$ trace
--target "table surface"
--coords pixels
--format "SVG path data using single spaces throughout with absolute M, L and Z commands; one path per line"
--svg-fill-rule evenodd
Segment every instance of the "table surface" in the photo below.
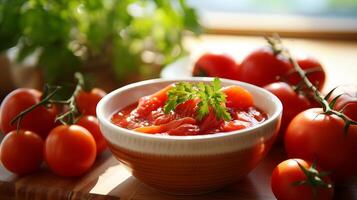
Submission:
M 76 198 L 107 199 L 153 200 L 159 199 L 176 200 L 187 199 L 208 200 L 223 199 L 221 200 L 243 199 L 271 200 L 275 198 L 270 189 L 270 176 L 273 169 L 279 162 L 285 159 L 285 154 L 282 147 L 276 146 L 271 150 L 266 158 L 250 173 L 245 177 L 236 183 L 226 187 L 218 191 L 202 195 L 194 196 L 176 196 L 163 193 L 149 187 L 145 185 L 130 175 L 130 173 L 107 151 L 99 157 L 91 171 L 82 177 L 76 178 L 65 178 L 56 176 L 45 168 L 38 172 L 24 177 L 18 177 L 8 172 L 1 166 L 0 169 L 0 196 L 4 199 L 15 199 L 16 196 L 19 199 L 63 199 L 69 196 Z M 346 183 L 340 184 L 335 188 L 335 194 L 334 199 L 339 199 L 350 200 L 357 199 L 357 178 Z
M 0 165 L 0 195 L 1 199 L 13 199 L 16 197 L 20 199 L 51 199 L 78 198 L 82 197 L 96 199 L 137 199 L 135 200 L 167 199 L 171 200 L 190 199 L 265 199 L 264 200 L 275 199 L 270 189 L 270 177 L 273 167 L 285 158 L 284 150 L 278 146 L 271 150 L 267 157 L 247 176 L 235 184 L 215 192 L 198 196 L 174 196 L 162 193 L 148 187 L 133 177 L 108 151 L 99 157 L 91 171 L 81 177 L 75 178 L 65 178 L 59 177 L 48 171 L 45 167 L 38 172 L 24 177 L 18 177 L 10 173 Z M 335 86 L 345 84 L 356 84 L 357 70 L 357 42 L 317 40 L 288 39 L 283 41 L 294 53 L 305 52 L 320 60 L 324 67 L 327 73 L 327 82 L 325 88 L 325 92 Z M 185 46 L 192 52 L 191 56 L 194 58 L 205 52 L 223 52 L 232 54 L 239 63 L 248 52 L 265 44 L 263 38 L 251 37 L 219 36 L 205 35 L 199 38 L 190 37 L 185 39 Z M 357 178 L 347 183 L 337 185 L 335 199 L 357 199 Z

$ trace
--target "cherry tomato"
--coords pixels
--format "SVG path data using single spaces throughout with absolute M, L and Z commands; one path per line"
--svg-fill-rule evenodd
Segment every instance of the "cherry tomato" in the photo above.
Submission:
M 237 74 L 238 66 L 234 60 L 234 59 L 227 55 L 223 54 L 217 54 L 207 53 L 203 55 L 196 61 L 193 71 L 193 76 L 202 76 L 217 77 L 231 79 L 237 79 Z
M 334 191 L 332 187 L 316 187 L 316 198 L 313 192 L 313 187 L 306 185 L 293 185 L 298 182 L 308 180 L 307 176 L 305 174 L 300 167 L 299 164 L 306 169 L 310 168 L 312 164 L 310 162 L 300 159 L 290 159 L 284 161 L 277 165 L 273 171 L 271 179 L 271 187 L 273 192 L 275 196 L 278 200 L 325 200 L 332 199 Z M 322 178 L 325 184 L 331 184 L 331 180 L 326 176 Z
M 86 129 L 80 126 L 76 125 L 60 125 L 52 130 L 48 136 L 45 142 L 45 146 L 44 151 L 45 159 L 50 169 L 57 174 L 61 176 L 66 176 L 68 177 L 81 175 L 90 169 L 94 162 L 96 157 L 96 144 L 94 139 L 90 132 Z
M 253 97 L 251 93 L 245 89 L 239 86 L 228 86 L 230 87 L 225 87 L 221 89 L 222 92 L 226 94 L 226 106 L 232 108 L 246 109 L 252 106 L 253 106 Z
M 100 130 L 99 123 L 98 119 L 96 117 L 89 115 L 85 115 L 78 120 L 76 124 L 81 126 L 85 128 L 91 133 L 95 140 L 97 149 L 97 154 L 99 154 L 107 148 L 107 144 L 105 139 L 102 134 Z
M 291 122 L 288 127 L 285 134 L 285 146 L 288 156 L 292 157 L 318 161 L 319 165 L 324 169 L 332 172 L 331 177 L 335 180 L 340 181 L 352 176 L 357 175 L 357 159 L 355 159 L 355 155 L 357 155 L 357 125 L 351 125 L 346 133 L 344 133 L 344 121 L 340 118 L 334 115 L 328 115 L 322 114 L 322 109 L 318 108 L 312 108 L 298 114 Z
M 268 84 L 278 81 L 280 77 L 285 75 L 292 67 L 288 61 L 283 57 L 279 55 L 275 55 L 271 48 L 260 48 L 250 53 L 243 61 L 238 69 L 238 80 L 256 85 L 262 87 Z
M 307 76 L 311 83 L 317 86 L 318 90 L 321 91 L 324 85 L 326 74 L 325 76 L 325 71 L 320 63 L 315 59 L 311 57 L 305 57 L 303 58 L 297 59 L 297 62 L 301 68 L 306 72 L 304 73 L 308 73 Z M 301 80 L 301 79 L 297 72 L 292 73 L 287 76 L 289 82 L 293 85 L 297 85 Z M 309 72 L 310 70 L 314 70 L 310 73 Z
M 283 108 L 282 120 L 281 125 L 280 132 L 280 136 L 282 136 L 291 120 L 298 114 L 303 111 L 309 108 L 310 106 L 309 100 L 303 95 L 299 94 L 294 91 L 290 85 L 284 82 L 277 82 L 265 86 L 264 88 L 266 89 L 278 97 L 281 102 L 282 102 Z
M 31 131 L 21 129 L 17 132 L 16 130 L 10 132 L 4 137 L 0 147 L 0 159 L 5 168 L 14 173 L 21 175 L 27 174 L 36 170 L 39 168 L 43 160 L 43 151 L 44 143 L 41 137 L 35 133 Z
M 96 107 L 98 103 L 101 99 L 103 97 L 106 95 L 106 92 L 101 89 L 97 88 L 93 88 L 90 92 L 82 91 L 79 92 L 76 97 L 76 102 L 79 112 L 84 115 L 91 115 L 96 116 Z
M 351 119 L 355 121 L 357 121 L 357 97 L 353 97 L 346 95 L 342 95 L 336 103 L 335 108 L 337 110 L 343 110 L 342 112 Z
M 6 96 L 1 105 L 0 112 L 0 128 L 3 133 L 7 133 L 11 131 L 16 129 L 16 123 L 13 125 L 10 124 L 11 120 L 16 116 L 22 111 L 26 109 L 39 102 L 41 97 L 42 93 L 34 89 L 20 88 L 13 91 Z M 53 127 L 54 127 L 56 115 L 56 109 L 54 106 L 48 109 L 43 106 L 39 106 L 29 113 L 22 119 L 21 124 L 21 128 L 32 131 L 39 134 L 43 138 L 45 138 Z
M 355 121 L 357 121 L 357 87 L 352 85 L 345 85 L 347 86 L 342 86 L 338 88 L 334 92 L 330 101 L 335 97 L 340 94 L 342 94 L 343 95 L 337 99 L 334 109 L 338 111 L 342 110 L 343 113 L 350 118 Z

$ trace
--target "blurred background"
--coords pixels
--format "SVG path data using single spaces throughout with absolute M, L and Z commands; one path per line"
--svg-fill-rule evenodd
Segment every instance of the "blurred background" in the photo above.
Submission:
M 312 1 L 306 0 L 273 0 L 269 1 L 251 0 L 223 0 L 219 1 L 211 0 L 201 1 L 193 0 L 189 0 L 188 4 L 192 5 L 200 14 L 200 18 L 207 32 L 211 33 L 228 34 L 243 34 L 256 35 L 262 33 L 266 33 L 278 32 L 284 36 L 297 37 L 319 38 L 346 39 L 356 39 L 357 23 L 356 19 L 357 15 L 357 0 L 316 0 Z
M 252 0 L 207 0 L 203 1 L 195 0 L 95 0 L 88 1 L 74 0 L 52 1 L 48 0 L 0 0 L 0 93 L 2 97 L 14 88 L 21 87 L 32 87 L 41 89 L 44 83 L 67 85 L 73 83 L 73 72 L 80 71 L 94 84 L 108 91 L 128 83 L 151 78 L 159 77 L 161 69 L 180 58 L 188 55 L 194 51 L 194 44 L 202 46 L 202 40 L 211 45 L 210 50 L 223 43 L 242 42 L 255 43 L 254 38 L 229 38 L 236 36 L 251 36 L 255 37 L 277 32 L 283 37 L 333 41 L 339 41 L 343 40 L 345 44 L 352 42 L 353 46 L 348 46 L 350 55 L 356 52 L 357 28 L 357 0 L 291 0 L 287 1 L 281 0 L 264 1 Z M 311 47 L 319 50 L 320 46 Z

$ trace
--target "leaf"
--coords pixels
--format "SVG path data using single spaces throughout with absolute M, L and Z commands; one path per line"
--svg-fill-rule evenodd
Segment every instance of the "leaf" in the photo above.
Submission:
M 198 117 L 196 117 L 200 120 L 202 120 L 205 116 L 209 114 L 209 106 L 207 102 L 208 101 L 201 100 L 198 104 L 199 110 Z
M 191 31 L 197 35 L 201 34 L 203 31 L 202 27 L 200 25 L 196 11 L 192 8 L 188 7 L 185 1 L 184 0 L 180 0 L 179 2 L 184 14 L 183 13 L 184 27 Z
M 184 82 L 182 82 L 175 84 L 175 86 L 173 88 L 168 91 L 168 99 L 164 107 L 164 112 L 167 113 L 168 113 L 176 108 L 178 104 L 184 103 L 184 102 L 194 98 L 195 97 L 191 94 L 193 90 L 193 89 L 190 85 Z
M 168 92 L 168 99 L 165 104 L 164 108 L 164 112 L 168 113 L 176 108 L 180 104 L 192 99 L 199 98 L 200 100 L 198 104 L 197 103 L 198 108 L 197 119 L 202 120 L 205 116 L 209 114 L 211 107 L 214 113 L 218 119 L 222 119 L 226 121 L 230 120 L 231 117 L 226 108 L 225 103 L 226 99 L 224 94 L 220 90 L 221 86 L 220 81 L 217 77 L 210 85 L 200 82 L 197 84 L 192 84 L 185 82 L 179 82 L 172 88 Z
M 216 76 L 213 81 L 213 87 L 214 91 L 219 91 L 221 87 L 221 82 L 220 81 Z
M 327 101 L 333 93 L 338 87 L 338 86 L 334 88 L 330 91 L 328 93 L 324 98 L 324 100 L 326 100 Z
M 17 22 L 21 15 L 20 10 L 22 6 L 26 1 L 27 0 L 8 0 L 6 1 L 1 1 L 0 6 L 0 52 L 1 52 L 16 45 L 21 36 L 21 32 L 19 24 Z
M 309 173 L 309 172 L 305 167 L 300 164 L 300 162 L 299 162 L 296 160 L 295 160 L 299 167 L 307 177 Z
M 74 56 L 70 50 L 62 48 L 53 49 L 51 48 L 46 48 L 40 56 L 39 61 L 38 61 L 41 68 L 44 72 L 45 76 L 45 81 L 50 84 L 55 85 L 65 82 L 69 80 L 73 80 L 73 74 L 80 69 L 81 63 L 78 57 Z

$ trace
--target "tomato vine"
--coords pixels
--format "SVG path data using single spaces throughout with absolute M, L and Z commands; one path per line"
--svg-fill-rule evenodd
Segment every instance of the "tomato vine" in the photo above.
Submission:
M 71 96 L 67 100 L 63 101 L 56 101 L 54 100 L 50 102 L 54 103 L 58 103 L 61 104 L 68 105 L 68 110 L 65 112 L 56 117 L 56 121 L 60 121 L 63 124 L 74 124 L 76 120 L 76 116 L 80 116 L 81 115 L 79 111 L 78 110 L 76 103 L 76 99 L 75 98 L 78 93 L 82 90 L 83 90 L 84 85 L 84 81 L 83 77 L 81 73 L 78 72 L 74 74 L 77 81 L 77 84 Z
M 77 82 L 76 86 L 71 96 L 66 100 L 57 100 L 53 99 L 53 98 L 61 88 L 60 86 L 45 85 L 44 94 L 40 101 L 37 103 L 22 111 L 11 120 L 11 125 L 14 125 L 16 122 L 16 127 L 17 131 L 20 130 L 22 118 L 35 109 L 40 106 L 45 106 L 47 109 L 55 104 L 66 105 L 68 106 L 68 110 L 65 112 L 56 117 L 56 121 L 60 121 L 63 124 L 74 124 L 77 118 L 81 115 L 77 108 L 76 102 L 75 98 L 79 91 L 83 90 L 84 86 L 84 79 L 82 75 L 82 74 L 77 72 L 75 75 Z
M 54 86 L 46 85 L 45 88 L 45 94 L 43 98 L 37 103 L 22 111 L 11 120 L 10 123 L 13 126 L 16 121 L 16 128 L 17 132 L 19 131 L 23 117 L 28 113 L 40 106 L 44 106 L 48 107 L 50 101 L 59 90 L 62 87 L 58 86 Z M 50 93 L 49 90 L 52 90 Z
M 341 95 L 336 96 L 329 104 L 328 100 L 331 96 L 333 92 L 336 88 L 332 89 L 326 96 L 323 96 L 319 91 L 310 81 L 307 77 L 307 76 L 305 72 L 299 65 L 288 49 L 284 46 L 279 36 L 280 35 L 275 34 L 271 37 L 266 37 L 267 42 L 269 43 L 274 52 L 283 56 L 286 57 L 293 66 L 293 67 L 301 78 L 302 79 L 302 83 L 313 93 L 314 97 L 320 104 L 322 106 L 323 112 L 322 114 L 331 115 L 335 115 L 342 119 L 345 123 L 344 128 L 344 133 L 347 134 L 349 126 L 352 125 L 356 125 L 357 123 L 357 122 L 349 118 L 349 117 L 342 113 L 342 110 L 338 111 L 333 109 L 336 102 Z

